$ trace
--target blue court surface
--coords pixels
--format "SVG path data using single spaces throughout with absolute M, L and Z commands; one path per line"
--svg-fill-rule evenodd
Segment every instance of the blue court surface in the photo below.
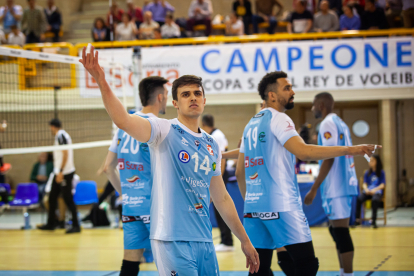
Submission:
M 0 271 L 0 276 L 119 276 L 119 271 Z M 357 276 L 414 276 L 414 271 L 358 271 L 353 274 Z M 244 271 L 223 271 L 219 273 L 222 276 L 246 276 L 249 274 Z M 336 276 L 340 274 L 334 271 L 321 271 L 316 275 L 321 276 Z M 138 276 L 158 276 L 158 272 L 154 271 L 141 271 Z M 283 272 L 274 272 L 274 276 L 284 276 Z

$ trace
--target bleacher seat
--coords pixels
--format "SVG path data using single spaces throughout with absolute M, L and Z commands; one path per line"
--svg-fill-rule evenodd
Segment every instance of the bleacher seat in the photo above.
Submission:
M 30 209 L 37 208 L 39 205 L 38 185 L 35 183 L 19 183 L 16 189 L 16 193 L 14 199 L 10 203 L 10 209 L 22 209 L 24 218 L 24 225 L 22 229 L 31 229 L 30 222 L 30 217 L 28 211 Z
M 86 205 L 96 203 L 98 203 L 97 185 L 95 181 L 91 181 L 85 180 L 87 181 L 81 181 L 76 185 L 76 189 L 74 197 L 74 201 L 76 205 Z

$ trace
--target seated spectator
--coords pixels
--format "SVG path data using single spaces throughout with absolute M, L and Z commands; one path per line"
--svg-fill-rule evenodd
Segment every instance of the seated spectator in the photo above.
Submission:
M 343 13 L 343 11 L 342 0 L 328 0 L 329 4 L 329 8 L 336 13 L 339 18 Z
M 313 14 L 316 12 L 316 4 L 317 0 L 293 0 L 293 9 L 295 9 L 297 3 L 300 2 L 306 2 L 305 9 L 309 11 L 312 15 Z
M 115 32 L 117 41 L 124 41 L 135 40 L 137 35 L 139 34 L 139 32 L 137 28 L 135 23 L 132 21 L 130 16 L 128 13 L 124 13 L 122 17 L 122 22 L 117 24 L 116 30 Z
M 47 31 L 54 33 L 53 42 L 59 42 L 59 33 L 61 29 L 62 21 L 61 17 L 61 13 L 55 5 L 55 1 L 53 0 L 48 0 L 47 5 L 49 6 L 48 7 L 44 9 L 45 14 L 47 21 L 48 22 Z
M 361 29 L 363 30 L 388 29 L 388 25 L 387 20 L 385 16 L 384 10 L 380 8 L 375 6 L 375 0 L 367 0 L 365 6 L 365 12 L 362 14 L 361 19 Z
M 161 30 L 160 28 L 155 28 L 154 31 L 154 39 L 162 39 Z
M 173 21 L 173 15 L 171 14 L 167 14 L 165 19 L 165 23 L 161 28 L 161 34 L 162 38 L 176 38 L 180 37 L 181 34 L 179 26 Z
M 256 12 L 257 14 L 252 16 L 253 32 L 255 33 L 259 33 L 258 24 L 264 22 L 270 23 L 267 32 L 270 34 L 274 34 L 277 23 L 276 16 L 281 14 L 283 10 L 283 6 L 280 4 L 279 0 L 256 0 Z M 277 14 L 273 13 L 274 7 L 275 6 L 277 6 L 279 10 Z
M 357 14 L 361 17 L 364 12 L 365 6 L 365 0 L 344 0 L 343 5 L 344 6 L 348 5 L 348 4 L 352 6 L 353 10 L 355 10 Z
M 226 20 L 226 35 L 231 36 L 239 36 L 244 35 L 244 26 L 242 20 L 239 19 L 235 13 L 230 14 L 230 18 L 227 22 Z
M 359 30 L 361 25 L 361 22 L 359 16 L 353 13 L 352 5 L 349 4 L 343 7 L 344 14 L 340 16 L 340 30 Z
M 361 216 L 361 211 L 362 203 L 369 199 L 372 199 L 372 224 L 374 228 L 377 228 L 376 221 L 378 208 L 382 200 L 383 195 L 383 191 L 385 187 L 385 174 L 383 170 L 381 159 L 378 155 L 373 155 L 370 160 L 369 165 L 369 170 L 366 171 L 364 175 L 363 191 L 358 197 L 357 202 L 356 219 L 359 220 Z
M 187 21 L 187 31 L 190 33 L 194 31 L 194 26 L 197 25 L 205 25 L 206 27 L 205 35 L 208 36 L 211 34 L 211 18 L 213 11 L 212 5 L 210 1 L 211 0 L 193 0 L 190 6 L 188 11 L 188 15 L 189 19 Z M 190 34 L 187 36 L 191 36 Z
M 26 39 L 25 35 L 23 34 L 17 26 L 12 26 L 11 28 L 11 32 L 8 37 L 8 44 L 13 45 L 18 45 L 22 47 L 25 43 Z
M 233 4 L 233 12 L 238 16 L 236 17 L 242 18 L 242 19 L 244 26 L 244 34 L 249 34 L 249 27 L 252 22 L 252 9 L 250 0 L 236 0 Z
M 0 29 L 0 45 L 3 44 L 7 44 L 8 42 L 3 31 L 3 30 Z
M 326 0 L 320 2 L 320 11 L 315 15 L 314 24 L 314 28 L 316 32 L 328 32 L 335 31 L 339 30 L 339 21 L 336 13 L 329 9 L 329 2 Z
M 298 1 L 295 6 L 295 11 L 291 14 L 290 19 L 288 23 L 287 29 L 289 33 L 307 33 L 311 31 L 313 22 L 313 15 L 307 10 L 306 9 L 307 2 L 305 1 Z
M 45 40 L 45 34 L 47 27 L 47 23 L 46 18 L 44 12 L 42 8 L 36 5 L 36 0 L 28 0 L 29 7 L 25 9 L 23 14 L 22 21 L 22 29 L 25 30 L 26 39 L 26 43 L 38 43 Z
M 136 25 L 138 29 L 140 25 L 143 21 L 142 11 L 141 8 L 137 7 L 134 6 L 133 1 L 134 0 L 127 0 L 128 13 L 130 16 L 132 21 L 136 24 Z
M 414 1 L 412 0 L 403 0 L 403 6 L 402 8 L 403 12 L 402 12 L 404 23 L 404 27 L 407 28 L 414 28 Z
M 34 182 L 38 184 L 39 194 L 39 202 L 42 202 L 43 197 L 45 193 L 45 187 L 50 175 L 53 171 L 53 159 L 52 155 L 47 153 L 48 152 L 43 152 L 39 154 L 38 158 L 38 162 L 35 163 L 32 170 L 31 174 L 30 181 Z
M 153 0 L 153 1 L 144 6 L 143 10 L 144 12 L 149 11 L 151 11 L 153 16 L 153 20 L 156 21 L 161 27 L 165 22 L 165 18 L 168 12 L 169 13 L 173 13 L 175 10 L 175 8 L 165 0 Z
M 152 12 L 150 11 L 146 11 L 144 14 L 144 21 L 140 26 L 139 32 L 141 40 L 142 39 L 154 39 L 154 29 L 159 28 L 159 24 L 153 20 L 152 19 Z
M 96 18 L 94 24 L 94 28 L 93 26 L 92 33 L 93 41 L 95 42 L 110 41 L 110 33 L 109 29 L 105 26 L 105 22 L 104 22 L 103 18 Z
M 386 10 L 385 14 L 390 28 L 397 28 L 402 27 L 401 12 L 402 14 L 402 0 L 387 0 L 386 6 Z
M 18 26 L 20 25 L 20 21 L 22 17 L 23 11 L 21 6 L 20 5 L 16 5 L 14 4 L 14 0 L 6 0 L 6 5 L 0 8 L 0 22 L 3 23 L 3 32 L 7 34 L 11 32 L 11 26 Z
M 122 22 L 122 16 L 124 12 L 122 9 L 119 9 L 117 4 L 114 0 L 110 9 L 110 10 L 107 15 L 107 25 L 110 26 L 111 24 L 110 20 L 110 16 L 112 13 L 113 23 L 116 28 L 116 26 L 117 24 L 121 22 Z

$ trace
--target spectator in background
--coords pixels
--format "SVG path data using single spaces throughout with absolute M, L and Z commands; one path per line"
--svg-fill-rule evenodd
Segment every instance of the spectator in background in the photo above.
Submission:
M 244 26 L 242 21 L 240 18 L 239 19 L 235 13 L 231 13 L 230 18 L 227 22 L 226 20 L 226 35 L 231 36 L 240 36 L 244 35 Z
M 133 0 L 127 0 L 127 5 L 128 9 L 127 13 L 130 15 L 132 21 L 135 23 L 137 28 L 139 28 L 140 25 L 143 21 L 142 11 L 141 8 L 137 7 L 134 6 Z
M 36 5 L 36 0 L 28 0 L 29 7 L 25 9 L 23 14 L 22 21 L 22 28 L 26 36 L 26 43 L 38 43 L 45 40 L 45 34 L 47 27 L 47 23 L 44 12 L 42 8 Z
M 365 0 L 344 0 L 343 5 L 344 6 L 349 5 L 347 4 L 351 5 L 353 10 L 355 9 L 355 10 L 360 17 L 361 17 L 364 12 L 365 6 Z
M 155 28 L 154 31 L 154 39 L 162 39 L 161 30 L 160 28 Z
M 151 11 L 153 16 L 153 20 L 156 21 L 161 27 L 165 22 L 165 18 L 168 12 L 169 13 L 173 13 L 175 10 L 175 8 L 165 0 L 152 0 L 154 1 L 149 3 L 144 7 L 143 12 L 150 11 Z
M 165 19 L 165 23 L 161 28 L 161 34 L 162 38 L 176 38 L 180 37 L 181 34 L 179 26 L 173 21 L 173 15 L 171 14 L 167 14 Z
M 188 32 L 193 32 L 194 30 L 194 26 L 197 25 L 205 25 L 206 27 L 205 35 L 208 36 L 211 34 L 211 18 L 213 11 L 212 5 L 210 1 L 211 0 L 193 0 L 189 8 L 188 12 L 187 29 Z M 192 35 L 187 35 L 190 36 Z
M 43 152 L 39 154 L 38 158 L 38 162 L 35 163 L 32 169 L 31 175 L 29 180 L 38 184 L 39 196 L 39 202 L 42 202 L 43 197 L 45 193 L 45 187 L 50 175 L 53 171 L 53 159 L 52 155 L 47 153 L 48 152 Z
M 11 45 L 18 45 L 22 47 L 25 43 L 26 42 L 26 38 L 25 36 L 20 30 L 17 26 L 12 26 L 11 29 L 11 33 L 9 34 L 7 43 Z
M 385 14 L 390 28 L 397 28 L 402 27 L 401 12 L 402 14 L 402 0 L 387 0 L 386 4 L 386 8 Z
M 252 16 L 253 32 L 255 33 L 259 33 L 259 29 L 258 27 L 259 23 L 266 22 L 270 25 L 269 26 L 267 32 L 270 34 L 274 34 L 277 23 L 276 16 L 281 15 L 283 10 L 283 7 L 279 1 L 280 0 L 256 0 L 256 12 L 257 14 Z M 274 7 L 277 6 L 278 8 L 278 12 L 274 14 Z
M 122 9 L 120 9 L 115 1 L 114 0 L 107 15 L 107 25 L 111 27 L 110 16 L 112 13 L 114 28 L 118 23 L 122 22 L 122 16 L 124 12 Z
M 122 22 L 117 24 L 115 35 L 117 41 L 124 41 L 135 40 L 137 35 L 139 34 L 139 32 L 136 26 L 135 22 L 132 21 L 130 16 L 128 13 L 124 13 L 122 17 Z
M 361 29 L 365 30 L 386 29 L 388 28 L 388 25 L 387 20 L 385 16 L 384 10 L 382 8 L 376 7 L 375 2 L 375 0 L 367 0 L 365 6 L 365 11 L 362 15 L 361 20 Z
M 366 171 L 364 175 L 363 189 L 362 193 L 358 197 L 357 203 L 356 218 L 358 222 L 361 216 L 361 211 L 362 203 L 369 199 L 372 199 L 372 226 L 377 229 L 376 221 L 377 215 L 377 211 L 382 200 L 383 195 L 383 191 L 385 187 L 385 175 L 380 157 L 377 155 L 373 155 L 370 160 L 369 165 L 369 170 Z M 356 223 L 359 224 L 359 222 Z
M 354 14 L 353 10 L 352 5 L 349 4 L 343 7 L 344 14 L 340 16 L 340 30 L 358 30 L 360 29 L 361 23 L 360 19 L 358 15 Z
M 53 42 L 59 42 L 59 34 L 62 24 L 62 20 L 61 13 L 57 7 L 55 5 L 55 1 L 53 0 L 48 0 L 47 4 L 47 8 L 44 9 L 45 15 L 48 23 L 47 30 L 48 31 L 54 33 Z
M 300 2 L 306 2 L 305 9 L 309 11 L 312 15 L 313 14 L 316 12 L 316 1 L 318 0 L 293 0 L 293 9 L 295 9 L 297 3 Z
M 306 11 L 307 2 L 305 1 L 298 1 L 295 6 L 295 10 L 291 15 L 290 19 L 288 23 L 287 29 L 289 33 L 307 33 L 311 31 L 313 22 L 313 16 L 307 9 Z
M 236 0 L 233 4 L 233 12 L 238 16 L 236 17 L 242 18 L 244 26 L 244 34 L 249 34 L 249 27 L 252 22 L 252 8 L 250 0 Z
M 93 41 L 95 42 L 110 41 L 110 33 L 109 29 L 105 26 L 105 23 L 103 18 L 96 18 L 94 24 L 94 28 L 93 26 L 92 33 Z
M 159 28 L 159 24 L 152 19 L 152 13 L 151 11 L 147 11 L 145 12 L 144 13 L 144 21 L 140 26 L 139 32 L 140 34 L 140 38 L 143 39 L 154 39 L 154 29 Z
M 0 29 L 0 45 L 3 44 L 7 44 L 8 42 L 5 36 L 5 32 L 4 34 L 3 30 Z
M 329 8 L 336 13 L 339 18 L 341 16 L 343 12 L 342 7 L 343 9 L 342 0 L 328 0 L 329 2 Z
M 402 10 L 403 10 L 402 14 L 404 22 L 404 27 L 407 28 L 414 28 L 414 1 L 412 0 L 403 0 L 403 5 Z
M 333 11 L 329 9 L 329 2 L 326 0 L 320 2 L 320 11 L 315 15 L 314 24 L 314 30 L 317 32 L 328 32 L 335 31 L 339 30 L 339 22 L 337 14 Z
M 11 26 L 20 26 L 20 21 L 22 17 L 23 11 L 21 6 L 20 5 L 16 5 L 14 4 L 14 0 L 6 0 L 6 5 L 0 8 L 0 22 L 3 23 L 3 31 L 7 34 L 11 32 Z

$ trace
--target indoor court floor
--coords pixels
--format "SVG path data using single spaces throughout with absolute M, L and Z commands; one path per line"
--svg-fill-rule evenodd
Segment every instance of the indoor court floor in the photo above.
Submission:
M 105 228 L 103 229 L 83 229 L 82 234 L 65 235 L 63 230 L 57 230 L 53 232 L 44 232 L 37 230 L 0 230 L 0 275 L 23 276 L 101 276 L 118 275 L 123 253 L 123 239 L 122 230 Z M 375 230 L 367 227 L 351 229 L 356 251 L 354 263 L 355 276 L 403 276 L 414 275 L 414 227 L 381 227 Z M 312 233 L 315 250 L 320 262 L 319 276 L 331 276 L 338 275 L 338 263 L 333 242 L 326 227 L 313 227 Z M 240 244 L 236 242 L 236 251 L 217 254 L 221 272 L 220 275 L 227 276 L 238 276 L 247 275 L 244 256 L 240 249 Z M 153 276 L 157 275 L 155 264 L 142 264 L 140 276 Z M 272 267 L 275 276 L 284 275 L 278 267 L 276 254 L 274 254 Z M 219 236 L 217 229 L 213 229 L 213 237 Z M 219 242 L 219 238 L 214 238 L 215 243 Z

